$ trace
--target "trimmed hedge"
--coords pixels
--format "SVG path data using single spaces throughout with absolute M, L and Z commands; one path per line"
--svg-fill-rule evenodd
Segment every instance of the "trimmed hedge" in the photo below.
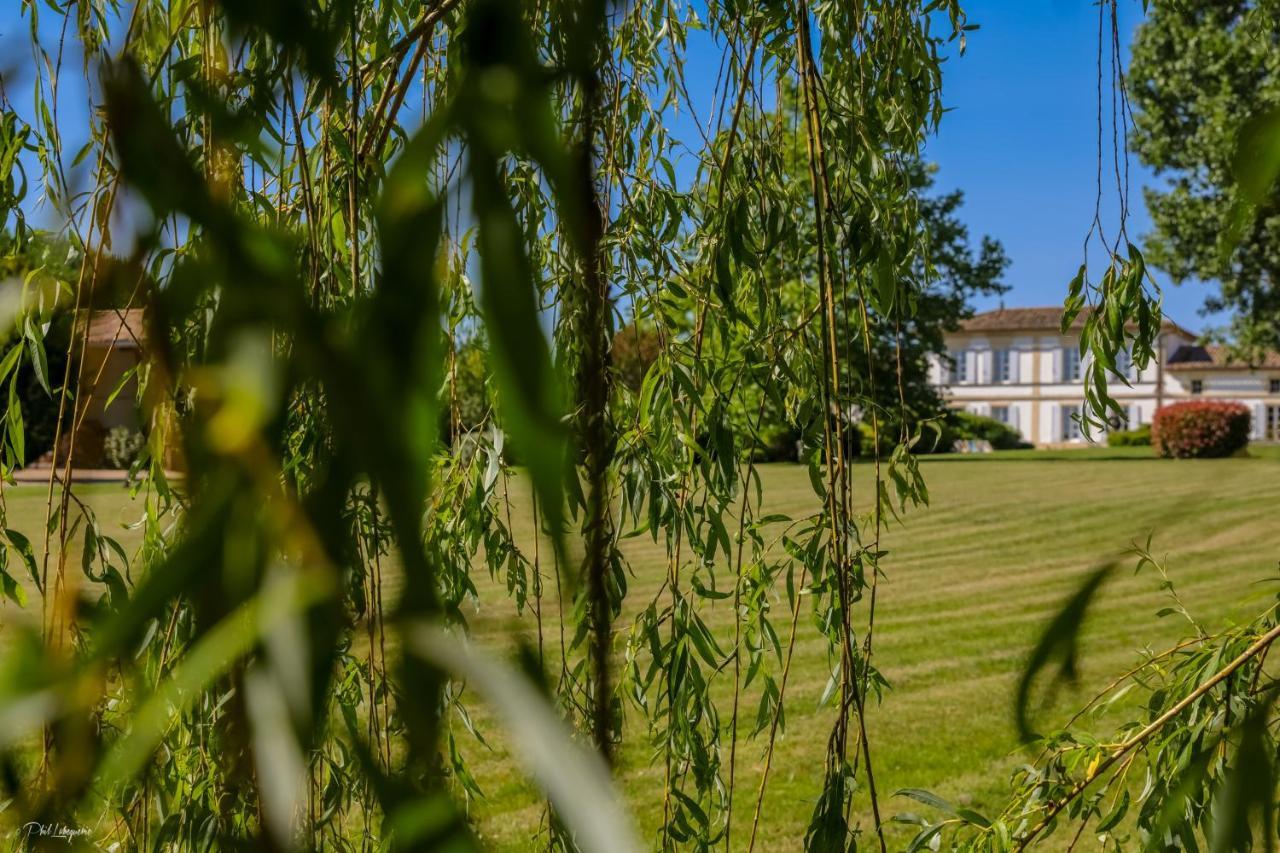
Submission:
M 1157 411 L 1152 426 L 1152 442 L 1159 456 L 1176 458 L 1207 458 L 1228 456 L 1247 446 L 1250 432 L 1250 412 L 1243 404 L 1226 402 L 1192 401 L 1166 406 Z
M 1023 449 L 1031 447 L 1013 427 L 989 417 L 962 410 L 949 411 L 942 423 L 942 434 L 940 438 L 931 431 L 925 431 L 921 441 L 912 451 L 919 453 L 952 453 L 957 440 L 986 440 L 994 450 Z
M 1150 446 L 1152 442 L 1152 429 L 1150 424 L 1144 424 L 1132 430 L 1122 430 L 1107 432 L 1107 444 L 1111 447 Z

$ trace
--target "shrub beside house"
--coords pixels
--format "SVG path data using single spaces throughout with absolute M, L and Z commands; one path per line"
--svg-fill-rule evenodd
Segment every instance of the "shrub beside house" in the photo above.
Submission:
M 1235 402 L 1189 401 L 1163 407 L 1156 414 L 1152 427 L 1152 443 L 1159 456 L 1175 458 L 1208 458 L 1229 456 L 1247 446 L 1251 427 L 1250 410 L 1245 406 Z

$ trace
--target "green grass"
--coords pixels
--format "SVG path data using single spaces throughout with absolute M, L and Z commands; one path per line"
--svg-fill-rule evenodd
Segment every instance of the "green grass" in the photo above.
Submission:
M 1252 582 L 1274 574 L 1280 528 L 1280 465 L 1268 459 L 1181 461 L 1152 459 L 1149 447 L 929 458 L 922 463 L 933 507 L 912 512 L 886 535 L 888 555 L 878 604 L 875 661 L 894 687 L 881 706 L 869 710 L 870 738 L 884 814 L 926 809 L 891 794 L 902 787 L 923 787 L 980 810 L 999 809 L 1011 770 L 1026 759 L 1012 731 L 1012 694 L 1021 663 L 1045 622 L 1090 568 L 1154 533 L 1153 549 L 1168 556 L 1169 570 L 1193 613 L 1213 626 L 1254 613 L 1269 593 Z M 774 760 L 761 826 L 763 849 L 798 850 L 820 783 L 823 753 L 834 712 L 817 704 L 828 677 L 825 650 L 804 619 L 788 696 L 787 727 Z M 1095 689 L 1132 665 L 1141 646 L 1164 647 L 1183 636 L 1187 625 L 1153 615 L 1165 604 L 1155 575 L 1121 571 L 1105 588 L 1084 636 L 1081 686 L 1062 693 L 1044 716 L 1045 725 L 1060 722 Z M 487 797 L 473 805 L 485 838 L 502 848 L 521 849 L 536 830 L 542 812 L 535 790 L 519 775 L 500 734 L 468 752 Z M 637 714 L 629 712 L 620 765 L 623 786 L 643 835 L 650 839 L 661 818 L 662 772 Z M 815 501 L 804 468 L 776 464 L 763 470 L 768 510 L 803 514 Z M 643 536 L 622 543 L 635 572 L 628 601 L 632 608 L 652 597 L 666 569 L 662 552 Z M 745 741 L 739 746 L 734 848 L 746 840 L 763 743 Z M 478 634 L 495 642 L 512 630 L 531 632 L 531 620 L 486 604 L 471 619 Z M 730 611 L 720 606 L 708 609 L 708 621 L 723 639 L 731 636 Z M 867 799 L 859 795 L 856 808 L 869 832 Z M 784 601 L 774 611 L 785 640 Z M 553 618 L 543 628 L 549 643 L 556 642 Z M 910 835 L 894 826 L 898 850 Z M 858 475 L 864 487 L 872 471 L 864 464 Z M 754 693 L 744 705 L 754 714 Z M 625 632 L 632 609 L 619 626 Z
M 142 528 L 136 525 L 143 513 L 143 500 L 131 501 L 125 485 L 108 483 L 76 484 L 74 494 L 96 514 L 102 533 L 119 541 L 128 553 L 132 554 L 141 542 Z M 38 564 L 42 564 L 48 493 L 46 484 L 25 483 L 4 488 L 6 527 L 19 531 L 30 538 Z M 11 553 L 7 570 L 22 586 L 28 597 L 28 606 L 23 610 L 6 600 L 0 600 L 0 650 L 4 646 L 8 633 L 22 625 L 39 625 L 40 607 L 37 591 L 22 561 Z M 70 570 L 68 577 L 77 582 L 83 579 L 80 569 L 83 529 L 81 525 L 69 542 L 66 563 Z M 49 563 L 49 575 L 55 575 L 57 567 L 56 545 L 58 535 L 56 529 L 52 538 L 55 552 Z M 72 503 L 72 519 L 76 516 Z M 59 499 L 55 490 L 54 501 Z
M 1154 459 L 1154 452 L 1150 446 L 1111 447 L 1101 444 L 1076 448 L 1003 450 L 982 454 L 949 454 L 930 457 L 931 461 L 1001 461 L 1018 460 L 1041 461 L 1061 460 L 1076 461 L 1096 461 L 1112 459 Z M 1238 454 L 1238 458 L 1280 460 L 1280 443 L 1252 444 Z
M 1120 554 L 1132 541 L 1154 533 L 1154 550 L 1167 554 L 1171 574 L 1194 613 L 1213 626 L 1260 610 L 1271 589 L 1252 582 L 1274 575 L 1280 531 L 1280 463 L 1271 458 L 1182 461 L 1152 459 L 1148 447 L 934 457 L 921 461 L 933 506 L 910 513 L 884 537 L 889 551 L 878 603 L 875 661 L 893 686 L 882 705 L 869 710 L 869 729 L 884 814 L 926 809 L 891 795 L 901 787 L 923 787 L 982 811 L 1002 803 L 1011 769 L 1026 759 L 1012 732 L 1012 692 L 1022 661 L 1043 625 L 1092 565 Z M 817 792 L 833 709 L 817 705 L 828 676 L 825 650 L 805 614 L 787 698 L 787 728 L 779 742 L 764 808 L 759 849 L 798 850 Z M 1047 725 L 1060 721 L 1095 688 L 1130 666 L 1141 646 L 1164 647 L 1184 635 L 1185 625 L 1153 615 L 1165 604 L 1156 577 L 1123 571 L 1106 586 L 1084 636 L 1082 683 L 1077 691 L 1066 690 L 1042 718 Z M 473 694 L 470 703 L 489 744 L 483 747 L 458 730 L 485 797 L 471 804 L 483 837 L 500 849 L 526 849 L 542 818 L 541 800 L 512 760 L 508 743 Z M 641 833 L 650 841 L 661 817 L 662 771 L 637 714 L 629 712 L 618 772 Z M 515 614 L 501 586 L 480 575 L 481 604 L 467 615 L 480 642 L 507 648 L 512 631 L 533 639 L 533 617 Z M 645 535 L 621 543 L 635 572 L 619 633 L 625 633 L 637 607 L 655 595 L 665 570 L 664 552 Z M 816 503 L 803 467 L 771 464 L 762 469 L 768 511 L 804 514 Z M 739 744 L 734 849 L 745 843 L 764 743 L 744 740 Z M 135 545 L 137 533 L 120 529 L 141 512 L 118 486 L 76 487 L 99 513 L 104 526 Z M 39 531 L 44 519 L 44 487 L 24 486 L 6 491 L 10 525 Z M 728 645 L 733 623 L 727 606 L 708 607 L 707 620 Z M 559 655 L 554 602 L 544 606 L 544 633 L 551 659 Z M 529 543 L 528 515 L 516 495 L 515 522 L 518 537 Z M 7 604 L 0 612 L 0 646 L 8 626 L 19 611 Z M 865 496 L 872 469 L 864 462 L 856 470 L 860 496 Z M 854 808 L 869 832 L 867 799 L 860 793 Z M 785 601 L 779 601 L 774 616 L 786 642 Z M 744 725 L 755 714 L 755 688 L 745 699 Z M 896 850 L 909 834 L 893 827 Z M 727 678 L 720 688 L 727 709 Z

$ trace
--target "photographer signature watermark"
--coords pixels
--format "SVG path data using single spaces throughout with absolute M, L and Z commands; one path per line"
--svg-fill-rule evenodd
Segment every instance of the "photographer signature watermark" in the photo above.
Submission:
M 62 840 L 69 844 L 79 838 L 87 837 L 91 833 L 89 829 L 58 823 L 51 823 L 47 824 L 33 821 L 24 825 L 19 829 L 19 833 L 26 840 L 41 838 L 53 840 Z

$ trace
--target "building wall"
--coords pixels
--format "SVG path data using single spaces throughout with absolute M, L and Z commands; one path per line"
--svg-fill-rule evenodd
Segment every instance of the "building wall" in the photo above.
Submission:
M 1280 390 L 1271 391 L 1273 382 L 1280 381 L 1280 370 L 1237 370 L 1197 370 L 1179 371 L 1178 375 L 1185 388 L 1185 398 L 1237 402 L 1246 406 L 1251 412 L 1251 435 L 1254 440 L 1267 441 L 1280 441 Z M 1191 383 L 1197 380 L 1201 383 L 1199 393 L 1194 395 L 1190 393 Z
M 90 346 L 86 351 L 81 377 L 84 387 L 90 391 L 86 405 L 85 420 L 98 423 L 105 432 L 116 426 L 125 426 L 135 430 L 139 428 L 136 400 L 137 394 L 137 377 L 131 374 L 121 389 L 121 382 L 129 371 L 139 363 L 139 352 L 132 348 L 114 348 Z
M 1064 377 L 1064 363 L 1071 359 L 1070 351 L 1078 352 L 1078 340 L 1072 336 L 1030 332 L 995 334 L 957 333 L 947 336 L 948 353 L 963 354 L 962 381 L 957 381 L 948 360 L 939 355 L 930 358 L 930 376 L 942 388 L 952 406 L 988 416 L 1000 414 L 1029 441 L 1039 446 L 1084 442 L 1076 430 L 1068 428 L 1071 413 L 1083 405 L 1083 380 Z M 1113 397 L 1127 410 L 1127 429 L 1151 422 L 1159 405 L 1186 399 L 1214 399 L 1238 401 L 1249 407 L 1253 418 L 1253 437 L 1258 440 L 1280 437 L 1267 434 L 1268 424 L 1280 421 L 1280 393 L 1271 392 L 1271 380 L 1280 378 L 1280 371 L 1229 369 L 1198 370 L 1168 369 L 1168 359 L 1178 348 L 1194 341 L 1178 332 L 1166 331 L 1161 337 L 1161 367 L 1154 361 L 1143 371 L 1134 371 L 1127 386 L 1117 378 L 1108 386 Z M 1008 351 L 1009 377 L 997 383 L 995 361 L 999 351 Z M 1192 380 L 1201 382 L 1200 394 L 1192 393 Z M 1080 365 L 1080 377 L 1088 368 L 1087 359 Z M 1105 431 L 1094 438 L 1104 441 Z

